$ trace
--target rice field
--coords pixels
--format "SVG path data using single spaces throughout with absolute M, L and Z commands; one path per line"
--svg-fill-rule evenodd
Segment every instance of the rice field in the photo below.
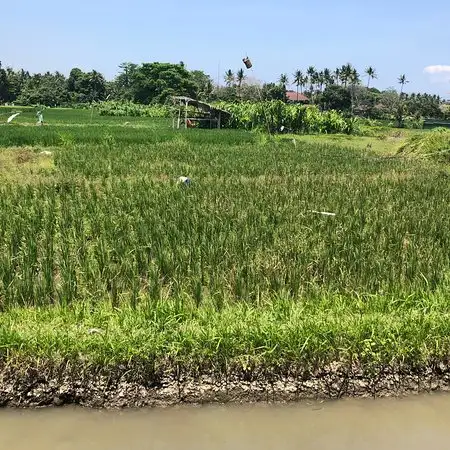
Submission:
M 0 125 L 0 150 L 5 156 L 0 167 L 0 357 L 4 361 L 31 357 L 52 360 L 88 360 L 102 365 L 117 364 L 135 358 L 140 361 L 169 361 L 197 366 L 227 362 L 292 365 L 342 360 L 419 362 L 448 356 L 450 323 L 447 296 L 450 285 L 449 172 L 444 164 L 401 157 L 391 157 L 339 143 L 282 139 L 241 131 L 172 130 L 169 120 L 103 118 L 88 111 L 61 112 L 45 127 L 32 126 L 25 114 L 17 124 Z M 177 184 L 180 175 L 192 178 L 189 186 Z M 92 326 L 103 330 L 101 337 L 87 333 Z M 51 157 L 39 154 L 47 148 Z

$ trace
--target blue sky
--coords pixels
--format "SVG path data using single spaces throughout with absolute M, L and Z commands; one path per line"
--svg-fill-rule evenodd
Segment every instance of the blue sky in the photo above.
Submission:
M 189 69 L 201 69 L 217 79 L 219 64 L 221 83 L 225 70 L 242 68 L 242 58 L 248 54 L 255 66 L 247 74 L 263 81 L 275 81 L 283 71 L 290 75 L 296 69 L 305 69 L 310 65 L 332 69 L 347 62 L 354 64 L 361 72 L 369 65 L 376 67 L 379 77 L 372 85 L 381 89 L 398 86 L 397 77 L 404 72 L 410 81 L 405 90 L 436 93 L 450 99 L 450 1 L 386 0 L 368 2 L 352 0 L 292 1 L 240 0 L 212 1 L 190 0 L 130 0 L 126 1 L 108 0 L 73 1 L 53 0 L 22 0 L 1 4 L 0 60 L 3 64 L 36 72 L 57 70 L 67 74 L 73 66 L 85 70 L 98 69 L 109 79 L 113 78 L 121 62 L 184 61 Z

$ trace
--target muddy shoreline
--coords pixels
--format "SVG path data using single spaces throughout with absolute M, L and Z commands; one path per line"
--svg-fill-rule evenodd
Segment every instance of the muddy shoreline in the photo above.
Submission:
M 294 374 L 279 374 L 265 371 L 249 373 L 242 372 L 196 374 L 168 373 L 153 374 L 146 379 L 142 374 L 137 377 L 130 368 L 121 368 L 105 373 L 62 367 L 45 369 L 5 367 L 0 368 L 0 407 L 40 407 L 72 404 L 96 408 L 166 407 L 181 404 L 277 402 L 292 402 L 310 399 L 337 399 L 343 397 L 374 397 L 399 396 L 436 391 L 450 391 L 450 364 L 442 362 L 418 369 L 386 367 L 376 370 L 332 364 L 314 372 L 307 371 Z

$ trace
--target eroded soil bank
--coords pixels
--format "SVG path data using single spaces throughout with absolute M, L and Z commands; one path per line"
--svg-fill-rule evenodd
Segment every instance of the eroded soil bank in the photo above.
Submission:
M 129 367 L 122 367 L 102 373 L 96 370 L 61 366 L 54 368 L 32 368 L 2 367 L 0 371 L 0 407 L 36 407 L 74 404 L 97 408 L 119 408 L 168 406 L 180 404 L 279 402 L 292 402 L 308 399 L 335 399 L 343 397 L 381 397 L 450 390 L 450 367 L 448 363 L 442 362 L 421 368 L 389 367 L 368 370 L 360 367 L 350 367 L 339 364 L 331 364 L 321 370 L 279 374 L 263 370 L 250 373 L 235 371 L 228 373 L 206 373 L 195 375 L 179 372 L 138 375 Z

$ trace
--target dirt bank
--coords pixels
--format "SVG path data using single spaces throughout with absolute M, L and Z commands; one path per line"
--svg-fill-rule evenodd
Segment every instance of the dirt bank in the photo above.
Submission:
M 442 362 L 427 367 L 416 369 L 386 367 L 376 370 L 333 364 L 314 372 L 305 371 L 294 374 L 281 374 L 265 371 L 254 371 L 250 374 L 236 371 L 228 374 L 207 373 L 196 376 L 172 373 L 150 374 L 147 379 L 140 374 L 137 378 L 130 368 L 121 367 L 106 373 L 78 368 L 59 367 L 49 369 L 3 367 L 0 371 L 0 407 L 27 407 L 58 406 L 66 404 L 76 404 L 84 406 L 113 408 L 167 406 L 184 403 L 269 402 L 289 402 L 307 399 L 334 399 L 342 397 L 368 397 L 397 396 L 414 393 L 450 390 L 450 365 Z

